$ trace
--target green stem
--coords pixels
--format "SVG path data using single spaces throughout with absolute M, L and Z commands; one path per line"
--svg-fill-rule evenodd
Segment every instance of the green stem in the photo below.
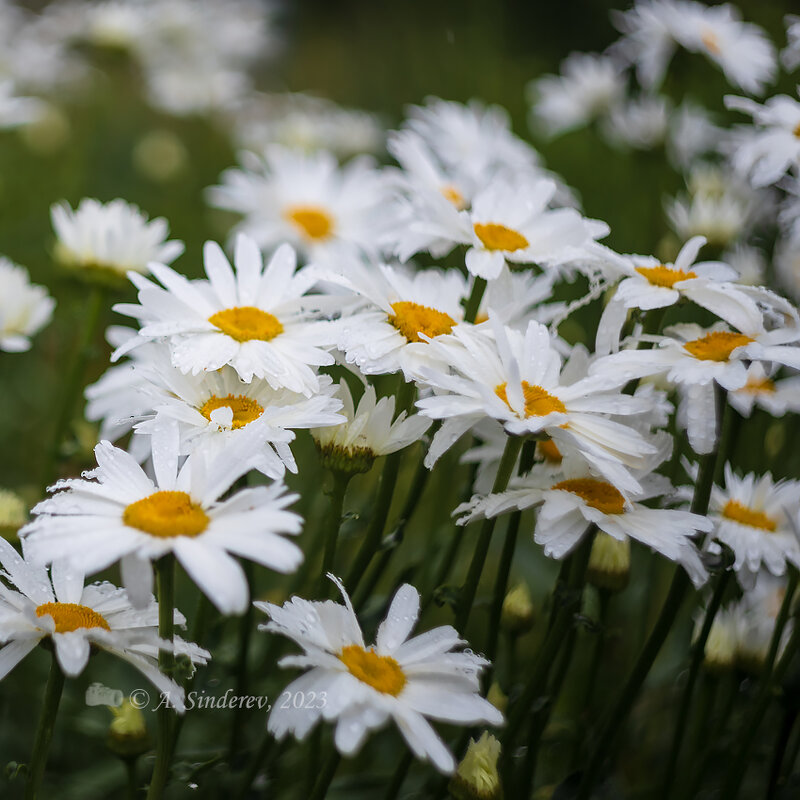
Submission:
M 800 642 L 800 625 L 794 625 L 792 635 L 780 660 L 775 664 L 783 632 L 788 620 L 792 601 L 798 582 L 798 570 L 792 566 L 789 570 L 789 582 L 774 628 L 758 694 L 748 716 L 745 719 L 738 748 L 735 753 L 720 796 L 730 800 L 736 800 L 749 760 L 759 726 L 770 704 L 773 688 L 780 683 Z
M 782 764 L 786 753 L 792 730 L 798 715 L 798 708 L 795 706 L 785 710 L 773 753 L 768 784 L 766 794 L 766 800 L 774 800 L 778 787 Z
M 682 697 L 665 772 L 662 780 L 661 791 L 661 800 L 667 800 L 670 794 L 674 779 L 691 707 L 693 691 L 704 657 L 706 643 L 714 621 L 722 603 L 723 597 L 732 573 L 731 569 L 726 569 L 719 576 L 698 637 L 694 644 L 687 681 Z
M 313 790 L 308 797 L 308 800 L 324 800 L 325 797 L 340 763 L 342 757 L 335 749 L 331 755 L 323 766 Z
M 387 455 L 381 477 L 372 517 L 364 539 L 345 581 L 348 591 L 352 595 L 363 577 L 373 557 L 379 548 L 383 531 L 389 514 L 399 471 L 399 467 L 403 451 L 401 450 Z M 411 407 L 416 389 L 415 384 L 404 382 L 401 374 L 401 383 L 397 392 L 396 412 L 398 413 Z
M 497 518 L 486 518 L 482 524 L 477 543 L 465 582 L 460 593 L 454 626 L 459 632 L 464 633 L 472 608 L 480 579 L 489 549 Z M 523 442 L 521 437 L 510 436 L 507 440 L 492 489 L 492 493 L 499 493 L 505 490 L 515 467 Z
M 173 711 L 165 704 L 157 709 L 157 734 L 156 761 L 146 800 L 161 800 L 168 778 L 172 753 L 173 731 Z M 159 636 L 169 642 L 173 642 L 174 630 L 174 603 L 175 559 L 173 553 L 168 553 L 155 562 L 159 608 Z M 172 677 L 174 670 L 174 654 L 170 651 L 160 650 L 158 657 L 160 671 L 168 677 Z
M 465 307 L 464 318 L 466 322 L 474 323 L 477 313 L 487 285 L 487 280 L 476 276 L 474 279 L 471 291 Z
M 138 788 L 136 770 L 136 766 L 137 762 L 135 758 L 124 758 L 124 764 L 126 769 L 127 787 L 127 792 L 128 800 L 136 800 L 138 793 Z
M 608 754 L 619 730 L 627 716 L 675 621 L 690 583 L 685 571 L 680 565 L 676 570 L 666 599 L 656 622 L 610 714 L 598 735 L 596 748 L 590 757 L 577 794 L 577 800 L 588 800 Z M 708 510 L 717 458 L 725 456 L 718 448 L 701 458 L 691 509 L 694 514 L 705 515 Z M 726 396 L 723 389 L 719 394 L 724 401 Z
M 43 702 L 31 757 L 28 778 L 25 793 L 25 800 L 35 800 L 38 796 L 44 774 L 55 725 L 59 705 L 64 685 L 64 676 L 58 664 L 55 652 L 53 652 L 50 670 L 44 696 Z
M 409 749 L 403 755 L 398 765 L 393 774 L 383 800 L 396 800 L 399 792 L 404 782 L 410 767 L 413 761 L 413 755 Z
M 342 521 L 344 498 L 351 475 L 338 470 L 332 470 L 333 483 L 330 495 L 330 504 L 326 521 L 324 539 L 324 550 L 321 571 L 318 578 L 317 589 L 318 597 L 328 597 L 330 583 L 327 578 L 328 573 L 334 573 L 337 544 Z
M 46 457 L 42 475 L 42 494 L 58 474 L 57 466 L 63 441 L 74 413 L 79 394 L 83 388 L 83 381 L 86 364 L 90 355 L 105 298 L 105 293 L 102 287 L 94 286 L 91 290 L 85 312 L 76 351 L 65 380 L 52 440 Z
M 236 664 L 236 678 L 234 694 L 237 698 L 245 695 L 247 690 L 248 665 L 252 636 L 254 613 L 254 607 L 252 602 L 248 602 L 245 612 L 239 620 L 238 645 Z M 228 757 L 229 761 L 233 763 L 240 746 L 246 709 L 242 707 L 234 708 L 229 746 Z M 254 566 L 252 562 L 245 562 L 243 566 L 248 586 L 252 594 L 252 588 L 254 584 Z

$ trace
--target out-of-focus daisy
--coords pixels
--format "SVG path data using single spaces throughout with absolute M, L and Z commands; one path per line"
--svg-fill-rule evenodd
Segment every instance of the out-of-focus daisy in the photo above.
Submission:
M 722 262 L 730 265 L 737 273 L 739 283 L 752 286 L 762 286 L 766 284 L 766 257 L 764 251 L 760 248 L 740 243 L 734 247 L 724 252 L 722 256 Z
M 753 116 L 753 127 L 740 126 L 730 145 L 732 163 L 737 170 L 748 176 L 754 186 L 765 186 L 776 182 L 789 170 L 796 176 L 800 159 L 800 102 L 786 94 L 770 97 L 762 106 L 749 98 L 725 96 L 725 107 Z
M 279 740 L 290 734 L 303 741 L 320 719 L 336 723 L 334 742 L 341 753 L 349 756 L 359 751 L 368 734 L 393 720 L 417 759 L 430 760 L 440 772 L 452 773 L 456 765 L 452 756 L 426 718 L 457 724 L 503 724 L 503 715 L 480 695 L 479 672 L 490 663 L 470 651 L 453 650 L 465 644 L 454 628 L 445 625 L 409 639 L 420 612 L 419 593 L 407 583 L 399 588 L 377 633 L 375 645 L 367 647 L 349 597 L 337 580 L 343 595 L 344 606 L 331 601 L 313 602 L 295 596 L 281 607 L 268 603 L 254 603 L 258 609 L 269 615 L 271 621 L 260 629 L 284 635 L 297 643 L 304 651 L 302 655 L 283 657 L 279 666 L 309 669 L 283 691 L 291 698 L 299 692 L 325 700 L 297 708 L 291 703 L 274 705 L 267 728 Z
M 414 367 L 416 378 L 436 393 L 416 402 L 422 414 L 445 421 L 432 441 L 425 463 L 430 466 L 464 433 L 487 416 L 501 421 L 510 436 L 547 432 L 562 452 L 577 451 L 608 479 L 625 488 L 639 486 L 625 467 L 640 464 L 642 457 L 655 449 L 635 430 L 607 418 L 605 414 L 626 415 L 640 413 L 650 406 L 645 401 L 621 394 L 617 388 L 621 382 L 599 376 L 588 377 L 569 383 L 561 377 L 561 361 L 545 325 L 532 321 L 524 333 L 506 328 L 490 313 L 491 335 L 479 329 L 455 329 L 451 335 L 439 337 L 426 345 L 437 360 Z
M 706 109 L 689 101 L 684 101 L 672 114 L 670 118 L 667 142 L 667 154 L 673 166 L 682 171 L 686 170 L 698 157 L 710 152 L 717 151 L 726 134 L 725 129 L 719 127 Z
M 306 154 L 271 145 L 264 150 L 263 159 L 251 153 L 242 153 L 243 169 L 230 169 L 222 174 L 222 184 L 208 189 L 209 202 L 215 207 L 232 211 L 245 216 L 236 229 L 248 234 L 263 248 L 270 248 L 285 240 L 314 261 L 346 251 L 375 252 L 384 216 L 383 207 L 386 197 L 385 180 L 368 159 L 356 159 L 341 167 L 333 155 L 324 151 Z
M 150 261 L 170 263 L 184 251 L 183 243 L 176 240 L 166 241 L 169 229 L 164 218 L 150 219 L 136 207 L 119 198 L 104 205 L 93 198 L 84 198 L 75 211 L 66 202 L 52 206 L 51 217 L 56 237 L 55 254 L 59 262 L 79 276 L 88 278 L 121 277 L 130 271 L 144 273 Z
M 332 335 L 328 322 L 311 322 L 314 297 L 303 297 L 315 280 L 307 271 L 296 271 L 295 251 L 287 244 L 278 248 L 265 269 L 260 251 L 252 239 L 241 234 L 236 240 L 234 272 L 219 245 L 207 241 L 204 250 L 204 264 L 208 280 L 190 281 L 165 265 L 154 263 L 150 265 L 151 271 L 165 289 L 134 273 L 131 278 L 139 290 L 139 305 L 119 304 L 114 310 L 139 319 L 142 324 L 139 341 L 166 338 L 170 346 L 172 362 L 182 372 L 196 374 L 231 365 L 246 383 L 255 377 L 267 380 L 273 388 L 284 388 L 310 396 L 319 391 L 319 380 L 313 367 L 334 363 L 326 348 Z M 136 346 L 136 340 L 132 340 L 116 350 L 113 359 Z
M 676 258 L 674 264 L 665 264 L 652 257 L 636 256 L 620 258 L 617 265 L 625 276 L 619 284 L 613 297 L 604 310 L 597 332 L 597 353 L 604 354 L 617 349 L 622 328 L 629 310 L 635 307 L 646 311 L 673 306 L 685 298 L 710 311 L 730 324 L 742 330 L 757 330 L 762 327 L 762 313 L 755 299 L 766 303 L 774 299 L 779 302 L 777 296 L 765 290 L 761 293 L 752 287 L 740 288 L 733 282 L 738 276 L 732 268 L 720 262 L 694 262 L 706 240 L 701 235 L 687 241 Z
M 430 426 L 432 421 L 416 414 L 408 416 L 405 409 L 394 419 L 395 397 L 384 397 L 377 401 L 374 386 L 366 385 L 356 409 L 348 383 L 343 379 L 337 386 L 335 395 L 343 404 L 342 411 L 346 419 L 343 423 L 327 427 L 315 427 L 311 433 L 326 465 L 348 472 L 364 472 L 370 468 L 375 458 L 398 451 L 419 440 Z
M 23 268 L 0 256 L 0 350 L 8 352 L 20 352 L 28 350 L 31 345 L 30 337 L 34 335 L 50 321 L 56 303 L 48 294 L 46 288 L 30 283 L 27 271 Z
M 800 375 L 776 380 L 769 376 L 761 363 L 756 362 L 748 367 L 746 383 L 739 389 L 729 392 L 728 401 L 743 417 L 750 417 L 755 406 L 761 408 L 773 416 L 783 416 L 787 411 L 800 414 Z
M 692 537 L 698 532 L 709 532 L 714 524 L 704 517 L 683 510 L 651 508 L 640 502 L 662 495 L 671 487 L 658 475 L 641 478 L 642 492 L 624 492 L 612 484 L 589 473 L 572 470 L 553 475 L 550 470 L 535 467 L 527 476 L 513 479 L 507 491 L 482 498 L 476 497 L 453 512 L 463 514 L 458 524 L 463 525 L 477 518 L 494 517 L 504 513 L 539 506 L 534 533 L 535 542 L 543 546 L 546 556 L 563 559 L 578 546 L 592 524 L 619 541 L 634 539 L 683 566 L 696 585 L 704 584 L 707 575 Z
M 786 25 L 787 41 L 787 45 L 781 53 L 781 60 L 783 65 L 787 71 L 791 72 L 797 69 L 800 64 L 800 17 L 793 15 L 788 15 L 783 19 Z
M 416 271 L 380 264 L 376 267 L 355 262 L 344 267 L 342 272 L 323 270 L 318 273 L 320 278 L 343 286 L 368 301 L 368 305 L 343 317 L 337 324 L 337 346 L 344 352 L 346 361 L 357 366 L 364 374 L 380 374 L 396 372 L 403 367 L 403 355 L 408 353 L 410 344 L 423 342 L 451 332 L 463 322 L 463 301 L 468 291 L 467 282 L 461 272 L 432 269 Z
M 188 656 L 194 663 L 205 664 L 210 655 L 207 651 L 176 638 L 173 644 L 158 637 L 158 604 L 151 595 L 140 610 L 133 607 L 125 591 L 105 582 L 84 586 L 84 574 L 61 561 L 55 561 L 49 575 L 47 569 L 22 558 L 7 541 L 0 539 L 0 562 L 5 570 L 3 577 L 9 585 L 0 586 L 0 679 L 10 671 L 44 639 L 51 641 L 61 670 L 68 676 L 76 676 L 86 668 L 92 647 L 106 651 L 137 668 L 168 700 L 177 711 L 184 712 L 184 690 L 175 682 L 160 672 L 157 663 L 158 650 L 168 650 Z M 183 627 L 186 619 L 176 609 L 173 622 Z
M 183 374 L 162 359 L 139 366 L 140 382 L 135 388 L 136 396 L 149 395 L 152 418 L 136 424 L 137 434 L 152 435 L 152 448 L 159 446 L 163 437 L 170 435 L 171 424 L 178 424 L 181 453 L 187 455 L 201 442 L 216 442 L 222 447 L 232 434 L 260 420 L 258 431 L 264 443 L 261 455 L 255 463 L 255 468 L 272 478 L 282 477 L 286 468 L 295 473 L 297 469 L 289 444 L 296 437 L 292 429 L 314 428 L 338 423 L 343 418 L 337 412 L 342 402 L 334 398 L 331 378 L 320 375 L 320 392 L 310 397 L 284 389 L 274 389 L 264 380 L 255 379 L 245 384 L 231 367 L 226 366 L 216 371 L 196 375 Z
M 13 82 L 9 80 L 0 81 L 0 128 L 15 128 L 35 121 L 41 118 L 45 111 L 47 105 L 36 98 L 16 96 Z
M 664 96 L 642 95 L 614 107 L 603 121 L 602 128 L 607 138 L 612 144 L 643 150 L 649 150 L 663 143 L 667 134 L 670 111 L 670 101 Z
M 57 493 L 33 508 L 38 517 L 20 532 L 30 557 L 45 564 L 61 558 L 90 575 L 120 560 L 123 582 L 135 603 L 142 604 L 152 589 L 152 570 L 150 562 L 172 552 L 198 586 L 222 613 L 242 613 L 247 606 L 248 586 L 244 572 L 232 554 L 247 558 L 282 573 L 294 572 L 303 558 L 300 549 L 283 535 L 299 533 L 302 518 L 286 509 L 295 499 L 280 482 L 240 490 L 224 501 L 219 500 L 237 478 L 248 471 L 263 445 L 259 435 L 240 436 L 223 450 L 213 449 L 212 457 L 198 446 L 179 469 L 179 450 L 176 431 L 172 446 L 153 449 L 153 463 L 156 481 L 151 480 L 131 455 L 103 441 L 95 449 L 98 467 L 87 474 L 87 479 L 63 480 L 51 488 Z
M 800 544 L 794 528 L 800 504 L 800 482 L 790 480 L 775 482 L 769 473 L 759 477 L 752 472 L 740 478 L 727 463 L 725 469 L 725 487 L 713 487 L 709 509 L 709 517 L 715 524 L 715 537 L 732 549 L 735 555 L 734 570 L 742 574 L 745 583 L 755 575 L 762 565 L 774 575 L 783 575 L 788 562 L 800 567 Z
M 561 74 L 557 76 L 548 75 L 529 83 L 527 90 L 532 107 L 531 112 L 533 126 L 542 128 L 548 135 L 553 136 L 584 126 L 605 113 L 623 99 L 625 88 L 625 80 L 619 64 L 609 56 L 584 53 L 572 53 L 561 63 Z

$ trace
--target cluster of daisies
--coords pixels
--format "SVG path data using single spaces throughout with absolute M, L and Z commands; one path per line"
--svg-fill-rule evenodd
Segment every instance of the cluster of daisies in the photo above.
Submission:
M 668 205 L 667 216 L 680 242 L 669 255 L 620 254 L 603 243 L 610 227 L 583 214 L 575 195 L 512 130 L 502 108 L 429 99 L 385 139 L 392 166 L 380 166 L 366 154 L 376 148 L 370 123 L 351 111 L 358 146 L 333 124 L 322 134 L 314 129 L 315 101 L 284 100 L 284 126 L 254 114 L 240 159 L 206 194 L 209 205 L 236 215 L 228 243 L 205 242 L 202 279 L 181 274 L 182 243 L 169 238 L 169 225 L 120 200 L 53 205 L 54 256 L 67 272 L 105 291 L 128 279 L 137 294 L 112 309 L 133 323 L 107 329 L 113 365 L 86 391 L 85 417 L 100 429 L 93 470 L 57 481 L 19 532 L 22 553 L 0 539 L 0 676 L 9 672 L 42 641 L 52 645 L 58 670 L 71 677 L 86 668 L 93 645 L 135 665 L 182 713 L 186 686 L 171 669 L 175 657 L 203 666 L 213 654 L 172 634 L 184 620 L 167 589 L 177 565 L 222 616 L 243 614 L 252 603 L 269 618 L 260 629 L 293 640 L 303 652 L 282 657 L 280 666 L 303 671 L 284 691 L 303 700 L 274 706 L 267 723 L 270 736 L 304 740 L 320 722 L 334 724 L 333 745 L 345 757 L 358 753 L 371 733 L 393 720 L 414 756 L 452 774 L 458 762 L 429 720 L 480 728 L 504 724 L 500 692 L 516 698 L 504 751 L 488 733 L 472 746 L 450 790 L 467 793 L 475 774 L 494 773 L 498 757 L 512 760 L 520 718 L 535 739 L 549 663 L 514 673 L 501 656 L 493 702 L 488 701 L 490 660 L 465 648 L 465 627 L 481 615 L 482 575 L 496 570 L 494 595 L 513 616 L 520 592 L 508 592 L 512 572 L 525 576 L 510 535 L 499 566 L 489 557 L 495 519 L 506 515 L 515 537 L 522 513 L 534 508 L 532 539 L 582 589 L 581 565 L 604 592 L 621 589 L 631 569 L 631 542 L 668 561 L 709 601 L 701 636 L 709 669 L 758 669 L 774 657 L 773 636 L 789 649 L 793 624 L 783 625 L 800 565 L 800 481 L 737 472 L 728 460 L 732 419 L 760 410 L 776 417 L 800 411 L 800 312 L 766 282 L 763 226 L 777 215 L 776 256 L 799 230 L 800 102 L 782 95 L 766 101 L 726 97 L 725 106 L 752 115 L 753 124 L 724 130 L 688 106 L 673 112 L 658 91 L 675 49 L 706 55 L 738 90 L 759 94 L 778 76 L 771 41 L 728 5 L 710 8 L 691 0 L 644 0 L 615 19 L 624 36 L 602 56 L 570 55 L 561 76 L 535 82 L 533 115 L 553 135 L 601 117 L 601 129 L 655 144 L 674 125 L 673 165 L 687 174 L 689 195 Z M 367 566 L 403 559 L 403 545 L 381 551 L 401 457 L 425 470 L 455 470 L 458 459 L 474 464 L 463 502 L 453 509 L 452 537 L 463 537 L 458 527 L 481 519 L 481 532 L 463 575 L 459 559 L 446 560 L 442 577 L 458 584 L 454 623 L 411 635 L 429 600 L 407 582 L 396 589 L 373 639 L 365 637 L 357 588 Z M 153 15 L 165 29 L 197 22 L 183 3 L 106 3 L 91 12 L 93 38 L 151 55 Z M 53 313 L 54 301 L 15 264 L 0 261 L 0 349 L 21 352 Z M 304 467 L 296 444 L 303 429 L 314 439 L 320 463 L 333 477 L 327 541 L 303 552 L 296 542 L 304 524 L 285 481 Z M 263 48 L 263 35 L 246 0 L 234 15 L 213 3 L 214 59 L 201 36 L 187 37 L 215 79 L 230 78 L 219 43 L 229 40 L 231 64 Z M 385 466 L 354 568 L 335 547 L 350 480 L 382 458 Z M 296 579 L 297 592 L 282 604 L 257 600 L 244 561 Z M 567 340 L 559 327 L 595 304 L 600 321 L 583 344 Z M 533 770 L 506 763 L 504 778 L 525 797 Z M 791 20 L 783 65 L 798 66 L 799 21 Z M 734 590 L 719 610 L 720 564 L 729 554 Z M 175 740 L 159 743 L 156 774 L 164 776 Z M 84 580 L 117 567 L 123 588 Z M 494 656 L 498 638 L 491 625 L 474 642 Z M 193 57 L 172 53 L 176 71 L 196 71 Z M 648 108 L 655 103 L 666 121 L 659 133 Z M 635 77 L 643 93 L 628 101 L 625 86 Z M 321 774 L 315 797 L 322 797 L 333 772 Z M 545 636 L 543 650 L 554 656 L 562 644 Z M 562 300 L 566 284 L 578 287 L 578 299 Z M 305 577 L 321 561 L 316 589 Z M 326 597 L 334 585 L 343 602 Z M 404 499 L 411 514 L 419 497 Z

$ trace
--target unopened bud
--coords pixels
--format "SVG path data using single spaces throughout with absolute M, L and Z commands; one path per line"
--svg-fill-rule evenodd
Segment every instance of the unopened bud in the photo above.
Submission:
M 502 690 L 498 683 L 494 682 L 491 685 L 487 694 L 487 700 L 500 711 L 505 714 L 508 704 L 508 697 Z
M 125 699 L 119 707 L 109 707 L 114 717 L 110 725 L 107 741 L 109 749 L 118 756 L 122 758 L 135 758 L 150 749 L 150 742 L 143 713 L 138 707 L 131 703 L 130 699 Z
M 17 532 L 27 521 L 27 507 L 21 496 L 11 490 L 0 489 L 0 536 L 14 542 L 17 538 Z
M 466 755 L 459 765 L 449 785 L 450 794 L 457 800 L 498 800 L 503 797 L 502 787 L 497 765 L 501 749 L 500 742 L 485 730 L 478 741 L 471 740 Z
M 534 625 L 534 609 L 530 592 L 526 583 L 522 582 L 512 588 L 506 595 L 503 601 L 501 619 L 501 624 L 504 629 L 512 633 L 519 634 L 528 630 Z
M 598 531 L 593 543 L 587 570 L 587 581 L 596 588 L 614 592 L 621 591 L 627 586 L 630 572 L 630 542 L 626 539 L 620 541 L 602 531 Z

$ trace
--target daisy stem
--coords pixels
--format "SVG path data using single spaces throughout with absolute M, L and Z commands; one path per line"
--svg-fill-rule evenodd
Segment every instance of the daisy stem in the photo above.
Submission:
M 474 280 L 470 294 L 465 306 L 464 318 L 466 322 L 472 323 L 474 322 L 487 285 L 486 279 L 476 276 Z
M 308 796 L 308 800 L 324 800 L 340 763 L 341 757 L 338 751 L 334 749 L 322 768 L 313 790 Z
M 488 631 L 489 639 L 487 645 L 486 654 L 489 661 L 494 662 L 497 650 L 503 603 L 507 590 L 509 577 L 518 535 L 522 512 L 518 510 L 511 515 L 506 532 L 503 548 L 494 587 Z M 531 469 L 534 459 L 536 444 L 534 440 L 524 441 L 517 475 L 523 475 Z
M 25 800 L 35 800 L 38 796 L 44 774 L 60 701 L 64 684 L 64 675 L 59 666 L 53 651 L 50 670 L 32 752 L 25 794 Z
M 404 782 L 410 767 L 413 761 L 413 755 L 410 750 L 406 750 L 398 764 L 392 776 L 386 792 L 384 796 L 384 800 L 396 800 L 400 790 Z
M 678 565 L 660 613 L 609 716 L 597 735 L 595 748 L 588 761 L 577 795 L 577 800 L 588 800 L 611 747 L 668 635 L 672 628 L 690 584 L 685 570 Z M 693 513 L 703 515 L 707 513 L 710 499 L 717 458 L 725 458 L 719 447 L 710 453 L 702 456 L 691 507 Z M 725 404 L 727 398 L 725 390 L 719 390 L 718 400 Z
M 721 606 L 723 597 L 732 573 L 727 567 L 718 577 L 710 603 L 706 612 L 701 630 L 692 648 L 692 656 L 687 679 L 678 713 L 666 769 L 662 780 L 661 791 L 661 800 L 667 800 L 671 791 L 690 713 L 692 697 L 705 652 L 705 646 L 715 618 Z
M 345 582 L 348 592 L 352 596 L 365 573 L 373 557 L 379 548 L 383 531 L 389 514 L 399 471 L 403 450 L 399 450 L 386 456 L 371 520 L 361 547 L 357 553 Z M 407 411 L 412 407 L 417 386 L 412 382 L 406 383 L 401 373 L 399 386 L 397 390 L 395 408 L 398 415 L 403 411 Z
M 496 522 L 496 518 L 488 518 L 483 521 L 480 531 L 478 540 L 465 582 L 460 593 L 454 625 L 459 632 L 464 633 L 474 602 L 478 586 L 488 552 Z M 509 436 L 504 449 L 492 489 L 492 493 L 499 493 L 505 491 L 517 461 L 523 442 L 523 437 Z
M 798 714 L 797 706 L 785 709 L 774 748 L 765 800 L 771 800 L 775 798 L 779 783 L 781 768 Z
M 318 578 L 317 593 L 320 597 L 327 596 L 329 584 L 325 576 L 334 571 L 337 544 L 342 521 L 344 498 L 351 475 L 339 470 L 331 470 L 333 484 L 330 493 L 330 503 L 327 516 L 325 520 L 324 549 L 321 572 Z
M 728 800 L 736 800 L 749 760 L 758 729 L 771 702 L 774 689 L 781 682 L 800 643 L 800 625 L 794 625 L 791 637 L 778 661 L 777 657 L 783 633 L 789 618 L 792 602 L 798 583 L 798 569 L 788 565 L 789 581 L 775 624 L 766 660 L 763 667 L 762 680 L 754 703 L 741 729 L 741 737 L 720 795 Z
M 157 737 L 156 760 L 146 800 L 160 800 L 167 782 L 172 752 L 173 711 L 164 704 L 160 704 L 157 710 Z M 174 599 L 175 561 L 173 553 L 168 553 L 155 562 L 159 609 L 159 637 L 172 643 L 174 634 Z M 158 656 L 159 670 L 170 679 L 174 670 L 174 655 L 172 651 L 160 650 Z
M 248 661 L 251 648 L 254 612 L 255 608 L 251 601 L 239 621 L 238 642 L 238 648 L 236 664 L 236 680 L 234 693 L 236 697 L 244 697 L 247 691 L 248 673 Z M 233 762 L 237 755 L 241 741 L 246 709 L 240 706 L 234 710 L 229 746 L 229 761 Z M 251 596 L 254 590 L 254 576 L 255 567 L 252 562 L 244 561 L 243 568 Z
M 42 478 L 41 494 L 44 494 L 48 485 L 54 480 L 58 473 L 57 466 L 63 441 L 73 416 L 78 397 L 83 387 L 84 372 L 90 354 L 105 298 L 105 290 L 99 286 L 92 286 L 84 317 L 84 321 L 75 353 L 67 375 L 50 447 L 46 456 Z

